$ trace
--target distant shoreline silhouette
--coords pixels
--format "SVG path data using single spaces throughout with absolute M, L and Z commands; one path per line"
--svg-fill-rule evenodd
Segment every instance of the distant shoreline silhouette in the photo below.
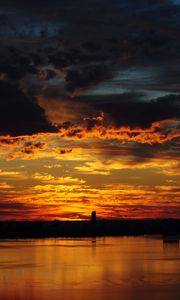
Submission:
M 0 221 L 0 238 L 37 238 L 60 237 L 76 237 L 117 236 L 130 235 L 134 236 L 139 235 L 156 235 L 171 236 L 180 235 L 180 219 L 160 219 L 132 220 L 97 220 L 95 213 L 93 213 L 90 221 L 61 221 L 57 220 L 51 221 Z

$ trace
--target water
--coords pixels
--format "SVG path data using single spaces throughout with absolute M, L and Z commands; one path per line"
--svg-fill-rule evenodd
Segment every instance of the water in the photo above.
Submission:
M 89 238 L 79 239 L 57 239 L 35 240 L 0 240 L 0 300 L 23 300 L 27 299 L 40 300 L 48 299 L 79 300 L 107 300 L 137 300 L 180 300 L 180 252 L 179 243 L 164 243 L 160 238 L 140 237 L 108 237 L 93 239 Z

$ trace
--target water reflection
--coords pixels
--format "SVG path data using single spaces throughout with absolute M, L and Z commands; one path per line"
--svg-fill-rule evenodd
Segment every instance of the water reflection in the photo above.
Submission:
M 69 239 L 65 239 L 2 241 L 0 243 L 0 299 L 7 300 L 11 299 L 15 300 L 34 299 L 57 299 L 88 300 L 93 298 L 93 300 L 109 299 L 138 300 L 151 299 L 156 300 L 180 300 L 180 294 L 179 288 L 180 278 L 180 253 L 179 244 L 175 243 L 164 243 L 159 239 L 139 237 L 127 237 L 109 238 Z

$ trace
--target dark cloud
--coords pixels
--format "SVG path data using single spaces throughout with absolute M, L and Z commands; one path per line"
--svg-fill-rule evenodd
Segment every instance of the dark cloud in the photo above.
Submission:
M 31 1 L 29 4 L 22 1 L 12 1 L 8 0 L 1 3 L 7 13 L 2 15 L 2 23 L 9 23 L 13 19 L 16 25 L 13 30 L 17 42 L 12 43 L 11 39 L 3 40 L 2 45 L 13 44 L 19 47 L 10 54 L 9 53 L 6 65 L 2 65 L 3 70 L 7 71 L 9 77 L 19 79 L 28 73 L 33 74 L 37 71 L 37 67 L 44 66 L 48 63 L 52 64 L 58 69 L 70 68 L 65 70 L 66 86 L 68 91 L 73 91 L 76 89 L 89 87 L 114 76 L 114 71 L 117 70 L 127 69 L 131 66 L 139 67 L 141 64 L 148 66 L 159 64 L 163 61 L 171 61 L 175 59 L 180 59 L 179 49 L 180 45 L 179 34 L 179 30 L 180 26 L 179 22 L 180 10 L 178 6 L 174 5 L 172 1 L 149 1 L 143 0 L 122 2 L 113 0 L 100 1 L 96 0 L 82 1 L 67 1 L 63 0 L 59 1 Z M 31 31 L 43 32 L 42 24 L 47 24 L 52 30 L 51 35 L 32 36 Z M 57 31 L 54 38 L 54 20 L 59 23 L 63 22 L 65 26 L 62 31 Z M 10 14 L 10 8 L 14 7 L 15 11 L 18 9 L 17 16 Z M 18 28 L 23 28 L 27 38 L 23 38 L 23 31 L 19 37 Z M 35 18 L 34 12 L 35 8 L 37 10 Z M 160 66 L 164 71 L 164 66 Z M 47 77 L 46 81 L 51 78 Z
M 4 214 L 6 210 L 24 210 L 29 207 L 28 206 L 28 205 L 23 203 L 13 202 L 15 203 L 10 202 L 6 201 L 8 202 L 3 201 L 5 202 L 1 202 L 0 205 L 1 214 L 4 210 Z
M 175 142 L 169 142 L 165 144 L 167 145 L 161 144 L 152 145 L 144 144 L 135 144 L 129 145 L 126 149 L 126 155 L 128 155 L 132 158 L 131 160 L 131 164 L 134 165 L 145 162 L 149 162 L 155 159 L 169 160 L 170 161 L 174 159 L 174 160 L 178 160 L 180 148 L 180 146 L 177 141 Z
M 154 122 L 173 118 L 176 119 L 180 117 L 179 102 L 180 96 L 173 96 L 172 95 L 152 101 L 148 102 L 122 102 L 117 105 L 105 107 L 107 106 L 102 105 L 101 109 L 107 113 L 113 120 L 117 126 L 124 125 L 135 127 L 147 128 Z
M 54 131 L 55 129 L 49 124 L 44 115 L 44 111 L 35 103 L 33 99 L 27 97 L 14 85 L 10 84 L 6 82 L 0 82 L 0 134 L 3 135 L 7 134 L 16 135 L 33 134 L 33 133 Z
M 28 154 L 32 154 L 38 150 L 42 150 L 45 149 L 46 145 L 44 142 L 37 142 L 33 143 L 31 142 L 27 142 L 25 145 L 23 151 L 22 149 L 22 153 Z
M 2 115 L 1 122 L 1 132 L 13 134 L 52 131 L 53 129 L 45 118 L 43 111 L 31 96 L 39 92 L 45 82 L 48 86 L 48 90 L 53 90 L 55 84 L 64 96 L 63 105 L 53 105 L 50 118 L 49 113 L 52 100 L 48 99 L 45 106 L 41 105 L 52 124 L 77 120 L 72 116 L 77 114 L 83 117 L 83 111 L 88 128 L 92 128 L 96 120 L 91 118 L 98 116 L 100 112 L 104 112 L 107 119 L 113 122 L 116 127 L 125 126 L 146 128 L 150 127 L 153 122 L 165 120 L 171 118 L 179 119 L 179 95 L 171 95 L 151 101 L 142 101 L 140 94 L 141 90 L 137 88 L 136 83 L 138 79 L 140 66 L 147 67 L 148 85 L 146 80 L 140 84 L 145 90 L 157 85 L 171 91 L 172 87 L 178 91 L 179 73 L 177 67 L 180 56 L 179 22 L 180 8 L 171 1 L 166 0 L 150 1 L 146 0 L 126 1 L 107 0 L 101 1 L 96 0 L 78 1 L 69 0 L 53 1 L 33 1 L 29 2 L 8 0 L 1 3 L 3 12 L 0 16 L 0 38 L 2 42 L 0 64 L 0 74 L 10 82 L 0 86 L 2 95 L 1 106 Z M 89 98 L 83 94 L 82 98 L 67 99 L 69 94 L 72 97 L 107 81 L 111 84 L 119 84 L 119 88 L 124 84 L 120 74 L 123 70 L 127 71 L 127 79 L 124 85 L 128 87 L 128 78 L 131 78 L 132 85 L 127 93 L 114 96 L 103 96 L 104 92 L 102 87 L 101 96 Z M 18 88 L 20 82 L 22 87 L 25 81 L 26 97 Z M 62 104 L 62 96 L 54 102 Z M 9 31 L 14 32 L 13 42 Z M 132 73 L 132 68 L 136 69 L 136 74 Z M 115 77 L 119 73 L 119 82 Z M 2 33 L 6 31 L 6 39 Z M 80 112 L 76 112 L 75 105 Z M 60 81 L 59 86 L 55 79 Z M 9 83 L 14 82 L 17 86 Z M 63 119 L 67 116 L 67 120 Z
M 47 81 L 56 77 L 56 72 L 54 70 L 48 69 L 42 69 L 42 70 L 40 69 L 38 73 L 38 79 L 43 81 Z
M 91 107 L 94 111 L 101 112 L 105 113 L 106 118 L 113 122 L 117 127 L 122 126 L 129 126 L 132 128 L 138 127 L 142 128 L 146 128 L 151 127 L 152 123 L 164 120 L 171 119 L 180 119 L 180 95 L 170 95 L 163 97 L 158 98 L 150 101 L 143 101 L 143 95 L 134 93 L 127 93 L 119 95 L 115 96 L 111 95 L 105 96 L 91 96 L 78 97 L 78 101 L 82 99 L 90 103 Z
M 61 149 L 59 153 L 63 155 L 64 154 L 71 153 L 72 151 L 72 149 Z
M 66 87 L 68 92 L 74 92 L 77 90 L 81 89 L 86 88 L 92 85 L 102 81 L 106 79 L 110 76 L 109 72 L 109 68 L 106 67 L 108 66 L 102 65 L 90 65 L 78 70 L 71 70 L 67 72 L 66 79 Z

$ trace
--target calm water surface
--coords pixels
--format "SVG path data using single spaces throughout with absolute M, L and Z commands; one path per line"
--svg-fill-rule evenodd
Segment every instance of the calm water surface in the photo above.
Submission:
M 180 252 L 179 243 L 164 243 L 160 238 L 140 237 L 109 237 L 93 239 L 89 238 L 81 239 L 58 239 L 36 240 L 0 240 L 0 300 L 23 300 L 28 299 L 39 300 L 43 299 L 94 300 L 120 300 L 118 299 L 127 300 L 180 300 Z

